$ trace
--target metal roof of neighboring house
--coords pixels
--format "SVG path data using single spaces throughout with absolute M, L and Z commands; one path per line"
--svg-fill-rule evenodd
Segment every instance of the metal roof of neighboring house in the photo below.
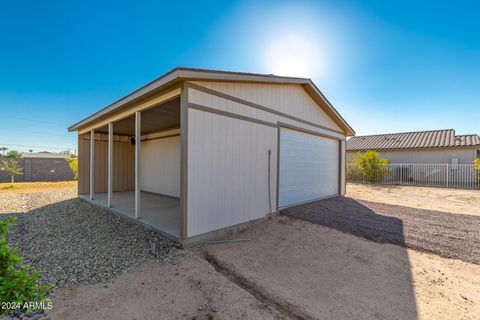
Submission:
M 57 158 L 61 159 L 66 158 L 69 156 L 65 154 L 55 153 L 44 151 L 46 152 L 25 152 L 21 153 L 21 158 Z
M 331 118 L 341 126 L 348 135 L 354 135 L 355 133 L 351 126 L 347 123 L 316 86 L 311 79 L 291 77 L 278 76 L 270 74 L 260 74 L 201 69 L 189 68 L 176 68 L 126 96 L 113 103 L 81 121 L 69 127 L 68 131 L 74 131 L 87 124 L 100 118 L 105 117 L 109 114 L 131 103 L 139 100 L 155 91 L 163 89 L 184 80 L 202 80 L 225 81 L 264 83 L 295 84 L 303 85 L 307 92 L 324 102 Z
M 439 130 L 412 132 L 385 134 L 360 136 L 353 137 L 347 140 L 347 151 L 377 150 L 396 149 L 432 148 L 453 147 L 459 147 L 480 146 L 480 136 L 476 134 L 466 135 L 455 135 L 455 131 L 451 128 L 446 130 Z

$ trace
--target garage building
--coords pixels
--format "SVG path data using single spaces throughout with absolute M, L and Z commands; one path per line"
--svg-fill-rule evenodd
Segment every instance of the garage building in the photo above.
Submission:
M 345 140 L 355 132 L 327 100 L 310 79 L 195 69 L 177 68 L 69 128 L 69 131 L 78 131 L 79 172 L 78 190 L 79 196 L 157 230 L 169 237 L 186 245 L 220 236 L 224 232 L 264 218 L 282 208 L 329 197 L 345 194 Z

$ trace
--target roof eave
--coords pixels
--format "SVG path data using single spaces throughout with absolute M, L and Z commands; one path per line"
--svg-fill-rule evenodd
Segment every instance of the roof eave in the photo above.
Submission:
M 348 123 L 340 114 L 336 109 L 325 96 L 318 88 L 311 79 L 308 79 L 308 86 L 312 88 L 312 89 L 326 104 L 331 110 L 336 118 L 340 121 L 341 127 L 344 127 L 341 129 L 344 129 L 346 136 L 355 136 L 355 132 L 351 126 Z
M 128 103 L 130 103 L 160 88 L 165 86 L 173 81 L 178 78 L 178 69 L 173 69 L 173 70 L 161 76 L 161 77 L 134 91 L 128 95 L 118 100 L 111 104 L 88 117 L 73 125 L 68 128 L 68 131 L 72 132 L 77 130 L 81 127 L 115 110 Z
M 311 79 L 268 75 L 264 75 L 219 71 L 213 71 L 197 69 L 180 68 L 176 68 L 162 76 L 102 109 L 92 115 L 69 127 L 68 132 L 76 131 L 81 127 L 111 112 L 129 103 L 131 103 L 155 91 L 172 85 L 176 82 L 190 80 L 230 81 L 268 83 L 300 84 L 309 87 L 327 106 L 331 112 L 331 116 L 336 118 L 347 136 L 352 136 L 356 134 L 352 128 L 343 118 L 323 94 L 316 86 Z

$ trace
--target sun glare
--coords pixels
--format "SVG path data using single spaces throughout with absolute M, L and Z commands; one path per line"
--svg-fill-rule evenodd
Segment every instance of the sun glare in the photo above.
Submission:
M 298 34 L 285 34 L 276 36 L 267 44 L 265 60 L 265 66 L 268 72 L 283 76 L 310 77 L 318 73 L 321 65 L 322 58 L 315 43 L 315 39 L 299 32 Z

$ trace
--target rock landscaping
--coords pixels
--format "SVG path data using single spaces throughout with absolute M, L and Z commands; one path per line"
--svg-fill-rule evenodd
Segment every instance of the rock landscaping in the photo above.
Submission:
M 480 216 L 463 214 L 456 214 L 367 201 L 361 201 L 346 197 L 336 197 L 289 208 L 282 210 L 281 214 L 319 224 L 377 242 L 394 244 L 413 249 L 436 254 L 446 258 L 453 258 L 480 265 L 480 244 L 478 237 L 480 230 Z
M 0 320 L 51 320 L 51 318 L 46 314 L 44 310 L 39 310 L 35 312 L 30 312 L 22 313 L 18 311 L 14 311 L 12 315 L 8 316 L 0 316 Z
M 0 206 L 5 214 L 0 215 L 0 219 L 16 216 L 18 221 L 12 226 L 9 239 L 13 246 L 21 247 L 25 262 L 42 273 L 41 283 L 52 285 L 52 290 L 79 283 L 91 284 L 106 281 L 128 270 L 150 258 L 157 259 L 164 263 L 175 263 L 175 247 L 171 241 L 152 231 L 78 198 L 75 191 L 57 191 L 44 193 L 13 195 L 0 196 Z M 152 243 L 156 243 L 156 249 L 152 251 Z M 8 213 L 8 208 L 16 208 Z M 17 213 L 22 210 L 26 213 Z

